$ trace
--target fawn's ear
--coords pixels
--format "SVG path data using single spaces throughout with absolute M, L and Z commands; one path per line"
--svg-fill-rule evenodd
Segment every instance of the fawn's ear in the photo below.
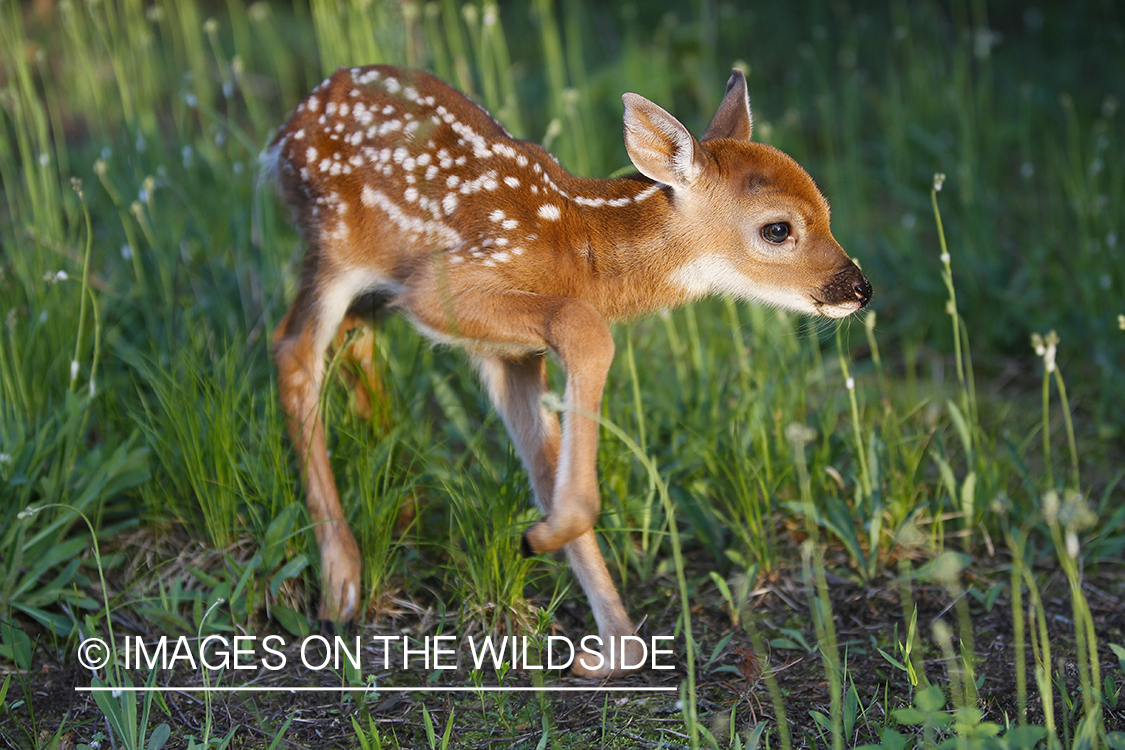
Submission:
M 633 93 L 625 93 L 622 98 L 625 106 L 624 119 L 624 141 L 631 160 L 642 174 L 656 181 L 676 187 L 686 187 L 699 175 L 703 167 L 702 155 L 694 138 L 682 124 L 660 107 L 645 98 Z
M 727 83 L 725 95 L 716 112 L 702 140 L 726 138 L 749 140 L 752 128 L 752 119 L 745 76 L 741 70 L 735 68 Z

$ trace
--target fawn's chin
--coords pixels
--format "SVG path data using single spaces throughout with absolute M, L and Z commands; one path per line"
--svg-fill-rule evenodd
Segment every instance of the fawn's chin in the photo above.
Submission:
M 860 310 L 863 306 L 859 301 L 832 304 L 824 303 L 819 303 L 816 309 L 818 314 L 827 318 L 837 319 L 846 317 Z

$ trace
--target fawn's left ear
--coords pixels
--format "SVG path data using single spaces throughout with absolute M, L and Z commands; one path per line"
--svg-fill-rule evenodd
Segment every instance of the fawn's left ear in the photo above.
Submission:
M 734 68 L 727 84 L 726 93 L 715 114 L 702 140 L 709 140 L 723 138 L 750 140 L 752 125 L 752 119 L 745 76 L 741 70 Z
M 682 124 L 662 108 L 641 96 L 631 93 L 623 94 L 624 108 L 624 137 L 627 150 L 632 162 L 641 173 L 655 181 L 675 187 L 688 187 L 702 171 L 704 164 L 703 157 L 694 138 Z

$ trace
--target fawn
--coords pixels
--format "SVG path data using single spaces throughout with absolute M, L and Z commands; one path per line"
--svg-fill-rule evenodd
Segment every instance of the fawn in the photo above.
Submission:
M 338 499 L 318 409 L 327 349 L 372 309 L 400 310 L 429 340 L 461 347 L 471 356 L 527 470 L 542 518 L 523 534 L 525 554 L 563 549 L 592 609 L 602 643 L 635 633 L 598 548 L 593 528 L 601 506 L 596 465 L 599 414 L 606 376 L 615 352 L 609 323 L 718 293 L 837 319 L 868 305 L 872 287 L 830 233 L 828 204 L 805 170 L 778 149 L 749 140 L 752 124 L 745 78 L 737 69 L 701 142 L 665 110 L 636 94 L 624 93 L 624 139 L 637 174 L 614 180 L 572 177 L 539 145 L 515 139 L 484 110 L 431 74 L 385 66 L 339 69 L 303 101 L 263 155 L 307 245 L 295 300 L 275 332 L 273 347 L 282 403 L 300 464 L 322 561 L 321 619 L 347 622 L 359 614 L 361 562 Z M 547 352 L 556 354 L 566 374 L 563 423 L 540 402 L 547 389 Z M 579 675 L 601 678 L 623 672 L 619 656 L 594 666 L 579 658 L 572 669 Z

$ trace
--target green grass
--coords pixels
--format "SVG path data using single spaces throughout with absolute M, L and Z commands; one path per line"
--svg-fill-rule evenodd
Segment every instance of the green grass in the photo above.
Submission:
M 471 94 L 519 136 L 544 143 L 576 174 L 606 175 L 629 165 L 620 136 L 620 93 L 632 90 L 656 100 L 701 133 L 735 62 L 747 69 L 757 138 L 788 151 L 808 168 L 832 203 L 834 231 L 876 287 L 872 312 L 829 329 L 782 312 L 717 300 L 620 326 L 603 412 L 601 543 L 632 613 L 652 616 L 651 632 L 678 634 L 677 655 L 695 654 L 680 709 L 636 708 L 670 720 L 637 728 L 645 742 L 717 746 L 983 746 L 981 736 L 1002 733 L 1009 747 L 1123 747 L 1104 720 L 1125 681 L 1125 644 L 1100 640 L 1084 577 L 1120 584 L 1125 547 L 1122 402 L 1125 170 L 1122 117 L 1125 22 L 1115 5 L 1087 2 L 1048 8 L 895 2 L 877 13 L 835 3 L 557 4 L 362 3 L 313 0 L 306 4 L 59 2 L 49 16 L 5 0 L 0 18 L 0 659 L 23 671 L 5 684 L 0 731 L 31 747 L 73 728 L 86 743 L 108 724 L 35 706 L 30 666 L 71 663 L 78 639 L 143 620 L 177 632 L 309 632 L 319 566 L 273 380 L 267 341 L 291 298 L 301 248 L 277 201 L 256 179 L 257 154 L 300 97 L 337 65 L 379 61 L 425 67 Z M 357 418 L 344 388 L 329 387 L 324 410 L 341 497 L 364 552 L 366 598 L 379 633 L 404 627 L 546 634 L 554 627 L 589 629 L 565 564 L 517 558 L 519 533 L 532 519 L 526 477 L 462 355 L 430 348 L 400 320 L 389 320 L 377 340 L 388 413 L 371 422 Z M 491 742 L 567 747 L 557 726 L 579 724 L 585 741 L 634 746 L 631 707 L 476 699 L 454 702 L 414 695 L 404 723 L 376 729 L 364 699 L 344 700 L 343 745 L 370 747 L 442 746 Z M 870 645 L 841 637 L 834 580 L 899 592 L 896 637 L 881 640 L 884 692 L 868 693 L 851 659 Z M 973 631 L 998 607 L 1010 610 L 1018 700 L 1005 707 L 975 682 L 985 657 Z M 795 715 L 783 661 L 798 651 L 816 664 L 828 698 L 810 714 Z M 165 703 L 98 702 L 120 743 L 134 729 L 170 723 Z M 735 668 L 737 643 L 765 670 L 746 703 L 725 704 L 706 691 Z M 806 607 L 784 623 L 764 617 L 761 589 L 796 584 Z M 169 741 L 213 745 L 220 713 L 207 704 L 206 723 Z M 106 605 L 83 514 L 97 531 L 111 596 Z M 263 720 L 245 742 L 265 747 L 293 727 Z M 951 605 L 939 625 L 917 614 L 935 590 Z M 691 604 L 727 618 L 716 629 Z M 1027 730 L 1027 705 L 1042 707 Z

